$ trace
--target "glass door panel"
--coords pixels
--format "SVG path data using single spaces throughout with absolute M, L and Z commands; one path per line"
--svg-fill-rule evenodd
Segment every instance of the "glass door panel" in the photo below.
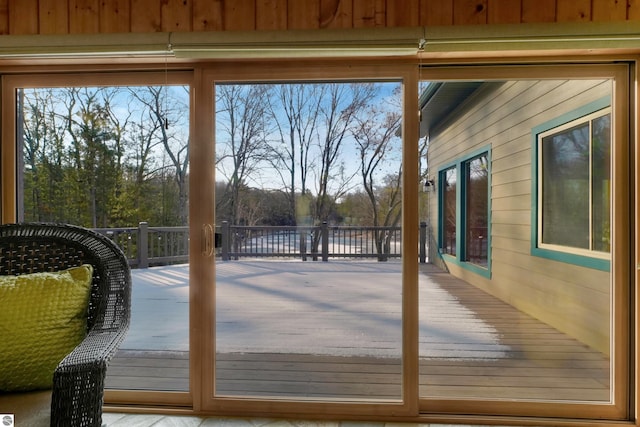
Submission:
M 69 223 L 91 228 L 115 241 L 125 253 L 132 268 L 132 312 L 129 332 L 109 367 L 106 388 L 128 390 L 189 391 L 189 233 L 188 222 L 189 86 L 184 84 L 148 86 L 75 86 L 69 81 L 69 86 L 23 87 L 17 89 L 18 194 L 17 217 L 20 221 L 56 222 Z
M 617 249 L 628 246 L 628 219 L 624 214 L 613 220 L 613 205 L 627 198 L 627 166 L 620 161 L 628 156 L 628 147 L 620 116 L 616 125 L 614 99 L 624 92 L 613 78 L 559 79 L 555 80 L 422 81 L 421 100 L 422 118 L 421 133 L 431 184 L 425 191 L 421 220 L 428 223 L 428 261 L 420 266 L 420 394 L 423 401 L 465 399 L 502 401 L 611 404 L 624 385 L 614 390 L 614 378 L 625 378 L 626 354 L 611 350 L 626 341 L 626 327 L 613 319 L 626 311 L 626 301 L 620 298 L 628 287 L 624 255 Z
M 397 82 L 328 82 L 324 83 L 282 83 L 274 84 L 228 83 L 215 85 L 216 195 L 216 230 L 219 244 L 216 261 L 215 390 L 216 396 L 328 400 L 399 401 L 402 396 L 402 317 L 401 208 L 402 139 L 399 131 L 401 122 L 401 85 Z

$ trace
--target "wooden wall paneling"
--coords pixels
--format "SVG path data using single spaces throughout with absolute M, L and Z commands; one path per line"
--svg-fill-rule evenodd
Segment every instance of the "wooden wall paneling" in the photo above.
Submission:
M 522 16 L 522 4 L 520 1 L 506 0 L 488 0 L 487 9 L 487 23 L 492 24 L 505 24 L 520 23 Z
M 355 28 L 378 27 L 386 25 L 386 2 L 383 0 L 353 0 L 353 27 Z
M 288 1 L 287 10 L 287 29 L 316 29 L 320 28 L 320 0 L 307 0 L 303 2 L 297 1 Z
M 557 9 L 556 22 L 562 22 L 589 21 L 591 20 L 591 0 L 557 0 Z
M 454 0 L 453 5 L 453 21 L 454 25 L 481 24 L 487 24 L 487 4 L 488 0 Z
M 131 32 L 156 32 L 161 31 L 161 18 L 160 3 L 156 0 L 131 0 Z
M 8 0 L 0 0 L 0 34 L 9 34 L 9 17 L 8 4 Z
M 627 0 L 627 20 L 638 21 L 640 21 L 640 0 Z
M 420 8 L 420 0 L 406 0 L 401 2 L 395 1 L 387 1 L 386 26 L 391 27 L 418 26 L 420 16 L 419 12 Z
M 15 35 L 38 34 L 38 14 L 33 12 L 38 9 L 38 0 L 9 0 L 8 5 L 9 33 Z
M 160 2 L 161 4 L 160 14 L 161 18 L 161 27 L 162 31 L 170 32 L 179 31 L 187 32 L 192 30 L 192 0 L 165 0 Z
M 193 21 L 192 26 L 194 31 L 218 31 L 223 29 L 223 25 L 222 0 L 193 0 Z
M 252 30 L 256 29 L 256 5 L 254 0 L 224 0 L 223 7 L 223 30 Z
M 256 30 L 285 30 L 287 27 L 288 17 L 287 0 L 256 0 Z
M 420 17 L 420 25 L 425 26 L 453 25 L 453 0 L 420 0 L 420 9 L 419 13 Z
M 92 34 L 99 33 L 99 7 L 98 0 L 69 0 L 69 33 L 74 34 Z
M 624 21 L 627 17 L 627 0 L 592 0 L 592 21 Z
M 617 22 L 627 20 L 640 22 L 640 0 L 408 0 L 404 1 L 382 0 L 313 0 L 302 2 L 291 0 L 51 0 L 0 0 L 0 34 L 42 34 L 180 31 L 243 30 L 266 29 L 270 30 L 393 26 L 418 26 L 518 23 L 586 21 Z
M 320 0 L 320 28 L 353 28 L 353 0 Z
M 101 0 L 99 7 L 99 24 L 101 33 L 118 33 L 129 32 L 131 28 L 131 24 L 130 20 L 131 16 L 130 4 L 130 0 Z
M 65 34 L 69 32 L 69 12 L 67 3 L 54 0 L 40 0 L 38 3 L 38 34 Z
M 524 23 L 536 23 L 555 22 L 556 18 L 556 0 L 522 0 L 521 3 L 521 21 Z

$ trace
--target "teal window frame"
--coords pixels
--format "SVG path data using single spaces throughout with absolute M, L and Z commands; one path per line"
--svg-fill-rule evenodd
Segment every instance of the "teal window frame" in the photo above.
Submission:
M 460 252 L 460 239 L 458 238 L 459 230 L 460 203 L 459 184 L 460 171 L 457 164 L 450 164 L 438 171 L 438 177 L 439 186 L 438 195 L 438 204 L 439 210 L 438 215 L 439 219 L 438 246 L 438 252 L 440 255 L 455 259 Z M 446 176 L 451 170 L 455 171 L 456 181 L 455 208 L 456 206 L 456 217 L 455 221 L 456 225 L 456 240 L 453 254 L 449 253 L 445 251 L 446 240 L 446 220 L 447 220 L 445 199 L 446 185 L 447 180 Z
M 531 255 L 560 262 L 576 265 L 597 270 L 610 272 L 610 259 L 603 258 L 594 256 L 571 252 L 571 247 L 563 251 L 540 247 L 538 243 L 540 238 L 538 225 L 541 218 L 541 208 L 539 204 L 540 181 L 539 170 L 541 158 L 541 153 L 539 149 L 539 136 L 544 133 L 581 119 L 593 114 L 601 110 L 611 107 L 611 96 L 606 96 L 559 116 L 554 119 L 532 128 L 532 179 L 531 240 Z
M 491 265 L 492 261 L 491 250 L 491 226 L 492 222 L 491 215 L 491 147 L 489 146 L 474 151 L 452 162 L 441 165 L 438 170 L 438 254 L 443 260 L 487 278 L 491 278 Z M 467 190 L 465 164 L 483 155 L 487 156 L 488 170 L 487 197 L 487 266 L 483 267 L 465 260 L 467 211 L 466 210 Z M 444 176 L 449 169 L 456 169 L 456 245 L 455 256 L 443 253 L 445 208 L 444 199 L 444 187 L 445 183 Z

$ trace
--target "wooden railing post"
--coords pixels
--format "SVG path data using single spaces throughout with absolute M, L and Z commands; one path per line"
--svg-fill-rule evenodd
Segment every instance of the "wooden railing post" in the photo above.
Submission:
M 321 233 L 322 255 L 322 261 L 327 263 L 328 259 L 329 250 L 328 231 L 328 225 L 326 221 L 323 221 L 321 227 Z
M 307 242 L 307 231 L 303 229 L 299 229 L 299 248 L 302 260 L 302 261 L 306 261 L 307 259 L 306 240 Z
M 313 226 L 313 227 L 310 233 L 311 235 L 311 251 L 310 251 L 312 258 L 311 256 L 312 261 L 317 261 L 318 259 L 318 248 L 320 245 L 320 241 L 321 237 L 320 232 L 320 227 L 318 226 Z
M 228 221 L 223 221 L 221 228 L 221 252 L 222 260 L 227 261 L 229 260 L 230 238 L 230 227 Z
M 148 239 L 148 222 L 140 222 L 138 226 L 138 239 L 137 246 L 138 268 L 149 268 Z
M 390 252 L 390 242 L 392 235 L 392 233 L 390 229 L 385 229 L 382 233 L 383 237 L 382 242 L 383 251 L 382 256 L 378 259 L 383 262 L 389 261 L 388 260 Z
M 426 263 L 427 253 L 426 255 L 427 232 L 427 226 L 426 222 L 420 222 L 419 239 L 419 263 Z

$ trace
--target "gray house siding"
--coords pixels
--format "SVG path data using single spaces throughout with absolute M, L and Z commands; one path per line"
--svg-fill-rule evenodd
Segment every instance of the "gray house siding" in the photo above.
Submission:
M 531 131 L 538 126 L 611 95 L 610 81 L 574 80 L 542 80 L 537 81 L 512 81 L 482 86 L 462 102 L 457 109 L 430 128 L 427 162 L 431 179 L 440 180 L 438 172 L 490 147 L 490 262 L 487 274 L 478 274 L 478 270 L 451 256 L 431 252 L 429 257 L 443 260 L 451 273 L 604 353 L 609 354 L 610 274 L 604 271 L 532 255 L 532 210 L 536 208 L 532 187 L 532 173 L 535 156 Z M 436 243 L 440 237 L 439 203 L 431 203 L 428 215 Z M 434 193 L 432 200 L 442 201 L 439 194 Z M 437 192 L 441 188 L 437 181 L 433 188 Z

